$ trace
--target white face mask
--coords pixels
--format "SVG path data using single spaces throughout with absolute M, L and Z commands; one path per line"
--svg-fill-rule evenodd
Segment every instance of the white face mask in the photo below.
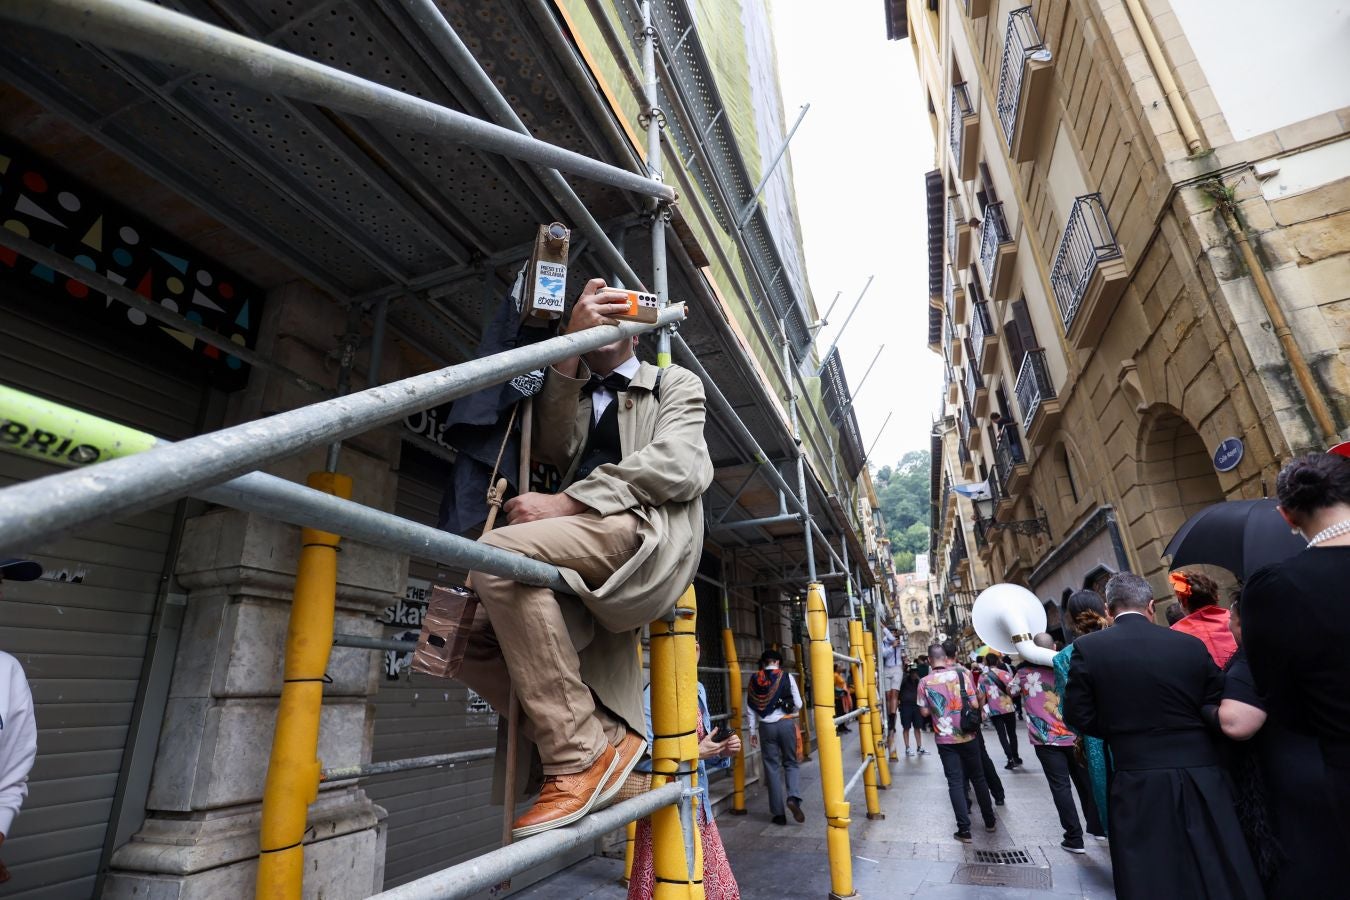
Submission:
M 780 664 L 776 662 L 767 662 L 765 665 L 765 671 L 775 671 L 780 668 Z

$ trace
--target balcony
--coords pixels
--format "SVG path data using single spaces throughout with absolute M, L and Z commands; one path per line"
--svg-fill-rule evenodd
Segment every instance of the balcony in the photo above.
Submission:
M 931 351 L 936 352 L 942 351 L 944 347 L 943 338 L 943 312 L 940 306 L 933 305 L 930 300 L 930 306 L 928 312 L 929 319 L 928 324 L 928 346 Z
M 950 264 L 945 269 L 944 284 L 944 300 L 948 314 L 954 324 L 964 321 L 966 313 L 966 293 L 954 272 Z
M 966 439 L 963 437 L 958 443 L 957 449 L 958 453 L 958 458 L 962 468 L 962 474 L 965 479 L 973 479 L 974 475 L 974 466 L 971 454 L 967 446 Z
M 1052 266 L 1051 282 L 1066 334 L 1078 350 L 1095 346 L 1122 296 L 1129 274 L 1105 211 L 1100 194 L 1092 193 L 1076 199 Z
M 965 399 L 962 404 L 959 415 L 963 417 L 969 446 L 972 451 L 976 452 L 981 451 L 983 435 L 971 410 L 969 399 Z
M 965 81 L 952 85 L 949 125 L 949 142 L 952 155 L 953 168 L 961 181 L 968 181 L 975 177 L 979 154 L 979 114 L 973 105 Z
M 986 205 L 980 229 L 980 266 L 984 275 L 989 298 L 997 302 L 1007 300 L 1011 292 L 1017 250 L 1003 211 L 1002 201 Z
M 1038 349 L 1026 352 L 1016 381 L 1015 392 L 1028 442 L 1034 449 L 1043 446 L 1058 428 L 1062 410 L 1048 371 L 1044 350 Z
M 964 384 L 966 400 L 972 405 L 974 416 L 978 419 L 983 417 L 988 413 L 989 403 L 989 392 L 978 368 L 972 358 L 964 371 Z
M 977 301 L 972 304 L 970 323 L 971 364 L 977 366 L 984 375 L 992 375 L 997 367 L 998 350 L 1000 339 L 993 322 L 987 301 Z
M 997 114 L 1012 157 L 1017 162 L 1028 162 L 1035 154 L 1038 134 L 1048 106 L 1048 97 L 1053 77 L 1053 56 L 1041 37 L 1034 20 L 1030 5 L 1013 11 L 1010 15 L 1006 31 L 997 98 Z
M 950 264 L 959 269 L 969 265 L 971 250 L 971 227 L 962 212 L 959 197 L 950 197 L 947 202 L 947 251 Z
M 959 338 L 951 318 L 946 316 L 944 326 L 944 350 L 948 363 L 953 366 L 958 367 L 962 365 L 964 361 L 963 345 Z
M 958 384 L 951 366 L 947 365 L 945 370 L 944 389 L 943 395 L 945 403 L 953 404 L 958 402 Z
M 1008 420 L 1000 427 L 998 440 L 994 449 L 995 466 L 1001 482 L 1009 494 L 1015 496 L 1021 492 L 1029 480 L 1030 468 L 1028 464 L 1017 424 Z
M 988 482 L 993 503 L 993 522 L 1007 523 L 1012 517 L 1015 506 L 1015 500 L 1009 492 L 1000 472 L 997 466 L 989 471 Z

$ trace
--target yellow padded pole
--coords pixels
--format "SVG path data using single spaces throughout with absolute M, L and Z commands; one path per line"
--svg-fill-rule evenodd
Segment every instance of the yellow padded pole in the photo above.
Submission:
M 690 586 L 678 600 L 673 623 L 658 619 L 650 624 L 651 685 L 653 790 L 678 779 L 681 773 L 689 773 L 689 783 L 697 788 L 698 739 L 696 733 L 698 714 L 697 696 L 696 603 L 694 588 Z M 705 900 L 702 879 L 702 844 L 698 829 L 698 796 L 691 796 L 687 801 L 655 811 L 652 821 L 655 880 L 654 900 Z M 691 832 L 685 836 L 681 820 L 687 818 Z
M 885 707 L 877 686 L 877 662 L 875 637 L 873 632 L 863 629 L 863 656 L 865 667 L 865 676 L 869 698 L 869 704 L 875 712 L 873 735 L 875 746 L 875 753 L 879 775 L 879 788 L 888 790 L 892 782 L 884 743 L 884 736 L 881 722 Z
M 622 884 L 627 885 L 631 878 L 634 859 L 637 822 L 628 822 L 625 828 L 625 857 L 624 872 L 621 880 Z M 639 633 L 635 648 L 640 670 L 644 667 L 644 658 L 641 637 Z
M 743 685 L 738 653 L 733 632 L 730 628 L 724 628 L 722 632 L 724 655 L 728 672 L 728 689 L 730 695 L 728 699 L 729 727 L 733 733 L 741 737 L 744 745 L 745 739 L 742 733 L 743 721 Z M 730 815 L 746 815 L 745 794 L 746 775 L 745 770 L 745 754 L 744 749 L 733 760 L 732 770 L 733 778 L 733 802 Z
M 804 702 L 803 707 L 799 712 L 798 716 L 802 733 L 803 761 L 810 760 L 811 739 L 810 716 Z M 803 647 L 799 642 L 793 645 L 794 658 L 796 665 L 798 682 L 804 692 L 807 684 L 806 678 L 805 655 Z
M 334 627 L 339 535 L 304 527 L 301 532 L 301 548 L 286 641 L 283 682 L 263 798 L 260 837 L 260 853 L 255 892 L 258 900 L 298 900 L 301 896 L 304 858 L 303 845 L 308 805 L 317 799 L 321 769 L 317 748 L 324 680 L 332 645 Z M 320 471 L 307 477 L 307 486 L 348 500 L 351 496 L 352 482 L 348 476 Z
M 834 727 L 833 667 L 834 657 L 829 635 L 823 585 L 813 582 L 808 588 L 807 617 L 812 683 L 811 693 L 815 720 L 823 800 L 823 808 L 827 823 L 827 848 L 831 881 L 831 898 L 845 898 L 854 896 L 849 835 L 849 805 L 843 795 L 844 781 L 841 744 Z
M 875 755 L 876 745 L 873 735 L 873 718 L 875 711 L 867 686 L 866 675 L 867 667 L 864 659 L 863 663 L 851 665 L 855 692 L 855 701 L 865 709 L 858 719 L 858 726 L 860 746 L 860 759 L 865 760 L 870 755 Z M 885 818 L 880 809 L 877 782 L 877 771 L 875 760 L 864 768 L 863 780 L 867 812 L 867 818 L 871 820 Z M 862 622 L 853 618 L 849 623 L 850 655 L 860 660 L 864 658 Z

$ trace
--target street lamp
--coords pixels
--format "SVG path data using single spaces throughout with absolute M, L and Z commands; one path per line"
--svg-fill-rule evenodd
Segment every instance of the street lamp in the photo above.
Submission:
M 1016 534 L 1031 536 L 1042 533 L 1049 537 L 1051 533 L 1047 517 L 1042 509 L 1035 518 L 1002 523 L 995 521 L 995 510 L 997 503 L 991 492 L 989 496 L 971 499 L 976 513 L 981 522 L 981 527 L 986 535 L 998 529 L 1007 529 Z

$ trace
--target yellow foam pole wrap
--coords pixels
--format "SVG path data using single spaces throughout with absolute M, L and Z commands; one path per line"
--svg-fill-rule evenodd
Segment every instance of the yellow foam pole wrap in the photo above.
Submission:
M 802 735 L 803 761 L 810 760 L 811 742 L 810 717 L 805 701 L 803 707 L 798 713 Z M 806 666 L 804 649 L 800 643 L 794 645 L 794 656 L 797 672 L 797 679 L 802 691 L 806 690 Z
M 829 635 L 823 585 L 814 582 L 808 587 L 807 608 L 807 623 L 810 644 L 811 692 L 815 720 L 824 810 L 827 823 L 827 848 L 831 881 L 831 898 L 845 898 L 854 896 L 849 835 L 849 803 L 843 798 L 844 779 L 841 744 L 834 727 L 833 667 L 834 657 Z
M 637 824 L 635 820 L 625 825 L 625 840 L 624 873 L 621 880 L 622 884 L 627 885 L 631 879 L 634 856 Z M 640 669 L 644 668 L 644 659 L 641 638 L 639 633 L 635 648 Z
M 743 744 L 743 750 L 733 758 L 733 801 L 730 815 L 747 815 L 745 803 L 745 746 L 749 744 L 742 733 L 743 721 L 743 686 L 738 654 L 733 631 L 729 628 L 724 628 L 722 632 L 724 656 L 728 670 L 728 686 L 730 695 L 728 699 L 729 727 L 734 734 L 741 736 Z
M 875 709 L 866 681 L 867 668 L 864 656 L 862 622 L 856 619 L 849 620 L 850 655 L 864 661 L 860 664 L 851 664 L 855 691 L 855 701 L 865 709 L 858 719 L 860 748 L 860 759 L 865 760 L 868 755 L 876 755 L 876 742 L 873 735 Z M 863 779 L 868 820 L 884 818 L 879 805 L 877 768 L 874 760 L 864 768 Z
M 882 716 L 885 708 L 877 687 L 877 662 L 875 638 L 873 632 L 863 629 L 863 656 L 865 668 L 865 678 L 870 699 L 869 704 L 875 712 L 873 735 L 875 746 L 875 753 L 879 775 L 879 785 L 881 789 L 889 789 L 891 781 L 887 755 L 884 744 L 884 734 L 881 726 Z
M 316 755 L 325 675 L 331 650 L 334 627 L 339 535 L 304 527 L 301 532 L 301 549 L 286 643 L 283 682 L 263 798 L 256 894 L 257 900 L 300 900 L 304 858 L 303 844 L 308 806 L 317 799 L 321 764 Z M 353 481 L 344 475 L 322 472 L 309 475 L 307 486 L 349 500 Z
M 697 693 L 696 602 L 694 589 L 691 585 L 678 600 L 673 621 L 657 620 L 650 625 L 653 790 L 661 787 L 687 773 L 690 785 L 697 787 L 698 740 L 696 733 L 698 716 Z M 658 810 L 651 816 L 655 878 L 654 900 L 704 900 L 702 846 L 698 830 L 698 795 Z M 689 835 L 684 834 L 682 817 L 689 823 Z

